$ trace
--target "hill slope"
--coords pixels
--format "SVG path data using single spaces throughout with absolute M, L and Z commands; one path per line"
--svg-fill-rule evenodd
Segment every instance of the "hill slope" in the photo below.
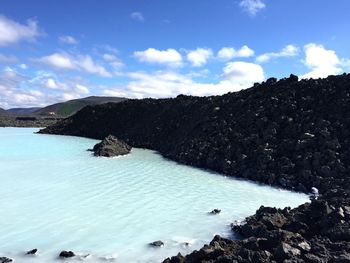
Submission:
M 125 98 L 113 97 L 106 97 L 92 96 L 86 98 L 71 100 L 66 102 L 58 103 L 42 108 L 33 112 L 33 114 L 46 115 L 50 115 L 50 113 L 54 113 L 59 116 L 63 116 L 64 117 L 69 116 L 75 113 L 84 107 L 88 105 L 96 105 L 111 102 L 116 102 L 114 103 L 120 102 L 126 100 Z
M 0 116 L 7 115 L 8 114 L 7 111 L 1 108 L 0 109 Z
M 41 109 L 41 107 L 32 107 L 30 108 L 12 108 L 7 110 L 8 113 L 19 115 L 25 115 L 35 113 L 33 112 L 37 111 Z

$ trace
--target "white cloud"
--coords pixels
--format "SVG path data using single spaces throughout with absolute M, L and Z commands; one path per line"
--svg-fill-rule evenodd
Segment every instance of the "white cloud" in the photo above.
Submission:
M 305 56 L 304 64 L 308 67 L 311 71 L 300 77 L 303 78 L 324 78 L 330 75 L 334 75 L 339 74 L 343 72 L 341 60 L 338 57 L 335 51 L 326 49 L 324 46 L 313 43 L 311 43 L 304 46 Z
M 24 70 L 28 68 L 29 67 L 25 64 L 23 63 L 19 65 L 20 68 Z
M 191 75 L 184 75 L 171 71 L 159 71 L 151 73 L 137 72 L 129 73 L 128 77 L 132 80 L 124 87 L 109 88 L 105 87 L 103 93 L 109 96 L 119 96 L 133 98 L 139 98 L 152 97 L 157 98 L 174 97 L 180 94 L 203 96 L 210 95 L 220 95 L 232 91 L 238 91 L 252 86 L 255 82 L 264 81 L 264 73 L 262 67 L 256 64 L 243 62 L 233 62 L 227 64 L 223 70 L 222 79 L 216 83 L 202 83 L 194 81 Z
M 75 45 L 79 43 L 78 42 L 73 36 L 65 35 L 67 36 L 60 36 L 59 39 L 60 42 L 67 44 Z
M 155 64 L 162 64 L 173 67 L 178 67 L 182 65 L 182 57 L 180 53 L 176 50 L 175 49 L 159 50 L 152 48 L 148 48 L 147 50 L 143 51 L 138 51 L 134 52 L 134 57 L 138 59 L 141 62 L 143 62 Z
M 58 87 L 58 85 L 57 85 L 55 80 L 51 78 L 48 78 L 44 84 L 45 86 L 46 87 L 50 89 L 57 89 Z
M 117 57 L 115 55 L 111 54 L 104 54 L 103 57 L 105 61 L 109 62 L 117 60 Z
M 210 59 L 213 55 L 212 49 L 198 48 L 195 50 L 189 51 L 187 55 L 187 60 L 195 67 L 200 67 L 206 64 L 209 58 Z
M 76 84 L 75 87 L 75 91 L 80 94 L 88 94 L 90 93 L 89 89 L 85 86 L 78 84 Z
M 137 21 L 142 22 L 145 20 L 143 14 L 140 12 L 134 12 L 130 14 L 130 16 L 133 20 Z
M 8 55 L 2 54 L 0 52 L 0 62 L 7 63 L 13 63 L 18 61 L 18 58 L 17 57 L 12 55 Z
M 244 45 L 239 50 L 235 50 L 233 47 L 225 47 L 219 50 L 218 54 L 217 52 L 217 57 L 221 60 L 227 61 L 232 59 L 236 57 L 250 57 L 254 55 L 254 50 L 250 49 L 248 46 Z
M 38 27 L 37 22 L 33 20 L 28 20 L 26 24 L 21 24 L 6 17 L 0 14 L 0 46 L 6 46 L 17 43 L 21 41 L 33 41 L 40 36 L 40 31 Z
M 293 57 L 298 55 L 299 53 L 299 48 L 296 46 L 291 44 L 286 46 L 283 49 L 278 52 L 274 52 L 266 53 L 263 54 L 258 56 L 256 60 L 257 62 L 262 63 L 270 61 L 271 59 L 283 57 Z
M 56 69 L 63 70 L 76 70 L 105 77 L 110 77 L 113 75 L 106 70 L 103 66 L 98 64 L 88 55 L 79 55 L 75 57 L 69 54 L 61 52 L 62 53 L 56 53 L 34 60 L 37 62 L 47 65 Z
M 34 77 L 25 76 L 20 74 L 13 69 L 9 67 L 0 72 L 0 107 L 4 108 L 19 107 L 24 107 L 43 106 L 55 103 L 61 101 L 65 101 L 68 99 L 79 98 L 90 93 L 88 85 L 84 79 L 76 78 L 66 78 L 60 79 L 54 74 L 44 71 L 40 71 L 36 72 Z
M 111 77 L 112 75 L 102 66 L 95 63 L 89 55 L 85 55 L 83 56 L 79 56 L 76 61 L 77 66 L 81 68 L 84 71 L 88 73 L 93 74 L 99 75 L 103 77 Z
M 255 82 L 260 82 L 264 80 L 264 73 L 263 69 L 260 65 L 252 63 L 242 62 L 237 61 L 239 62 L 231 62 L 227 64 L 223 71 L 223 75 L 224 79 L 242 86 L 249 86 L 253 84 Z
M 103 59 L 107 62 L 108 62 L 111 67 L 115 70 L 119 70 L 123 67 L 125 66 L 123 62 L 115 55 L 114 54 L 110 54 L 106 53 L 107 54 L 103 54 Z
M 261 0 L 241 0 L 239 4 L 239 5 L 243 10 L 249 14 L 249 15 L 254 16 L 260 11 L 266 7 L 265 3 Z
M 37 106 L 41 100 L 43 95 L 40 91 L 33 89 L 24 89 L 23 86 L 29 79 L 29 78 L 20 74 L 11 68 L 4 68 L 6 69 L 0 72 L 0 107 L 5 108 L 33 105 L 31 104 L 35 102 Z
M 46 56 L 43 57 L 37 60 L 37 61 L 47 65 L 53 67 L 57 69 L 68 70 L 72 70 L 77 69 L 77 65 L 75 64 L 73 60 L 68 54 L 62 53 L 54 53 L 54 54 Z

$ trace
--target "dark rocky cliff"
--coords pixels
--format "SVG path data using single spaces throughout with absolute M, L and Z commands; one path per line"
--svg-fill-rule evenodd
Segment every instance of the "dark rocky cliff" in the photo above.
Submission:
M 232 176 L 246 178 L 263 183 L 306 192 L 313 186 L 319 188 L 321 192 L 341 186 L 349 186 L 350 142 L 350 75 L 345 75 L 333 76 L 320 80 L 298 80 L 295 75 L 278 81 L 272 78 L 247 90 L 222 96 L 202 97 L 182 96 L 172 99 L 158 99 L 130 100 L 116 104 L 108 104 L 86 107 L 73 116 L 41 131 L 43 133 L 74 135 L 102 139 L 111 133 L 134 147 L 142 147 L 156 150 L 169 158 L 186 164 L 210 169 Z

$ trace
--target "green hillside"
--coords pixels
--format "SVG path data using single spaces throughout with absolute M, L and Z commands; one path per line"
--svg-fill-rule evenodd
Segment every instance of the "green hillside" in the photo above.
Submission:
M 90 105 L 96 105 L 111 102 L 117 103 L 126 100 L 126 98 L 112 97 L 104 97 L 92 96 L 85 98 L 72 100 L 65 102 L 54 104 L 40 109 L 34 112 L 34 114 L 45 115 L 55 115 L 65 117 L 69 116 L 75 113 L 84 107 Z

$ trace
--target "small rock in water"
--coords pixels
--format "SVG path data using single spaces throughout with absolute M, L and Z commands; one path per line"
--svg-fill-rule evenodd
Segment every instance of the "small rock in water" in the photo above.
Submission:
M 0 257 L 0 263 L 6 263 L 13 262 L 13 259 L 6 257 Z
M 222 211 L 219 209 L 215 209 L 211 211 L 210 214 L 218 214 Z
M 111 157 L 122 155 L 126 155 L 126 154 L 130 153 L 131 148 L 132 147 L 127 144 L 121 140 L 112 135 L 108 135 L 102 142 L 96 144 L 93 148 L 93 151 L 95 156 Z
M 73 257 L 75 256 L 74 252 L 70 251 L 61 251 L 61 254 L 60 252 L 59 257 L 64 258 L 68 258 Z
M 30 250 L 25 253 L 28 255 L 35 255 L 37 253 L 38 249 L 35 248 L 35 249 Z
M 82 255 L 78 255 L 79 259 L 83 261 L 84 260 L 90 258 L 91 258 L 91 254 L 86 254 Z
M 159 241 L 155 241 L 149 244 L 150 246 L 155 247 L 160 247 L 164 246 L 164 243 L 162 241 L 158 240 Z

